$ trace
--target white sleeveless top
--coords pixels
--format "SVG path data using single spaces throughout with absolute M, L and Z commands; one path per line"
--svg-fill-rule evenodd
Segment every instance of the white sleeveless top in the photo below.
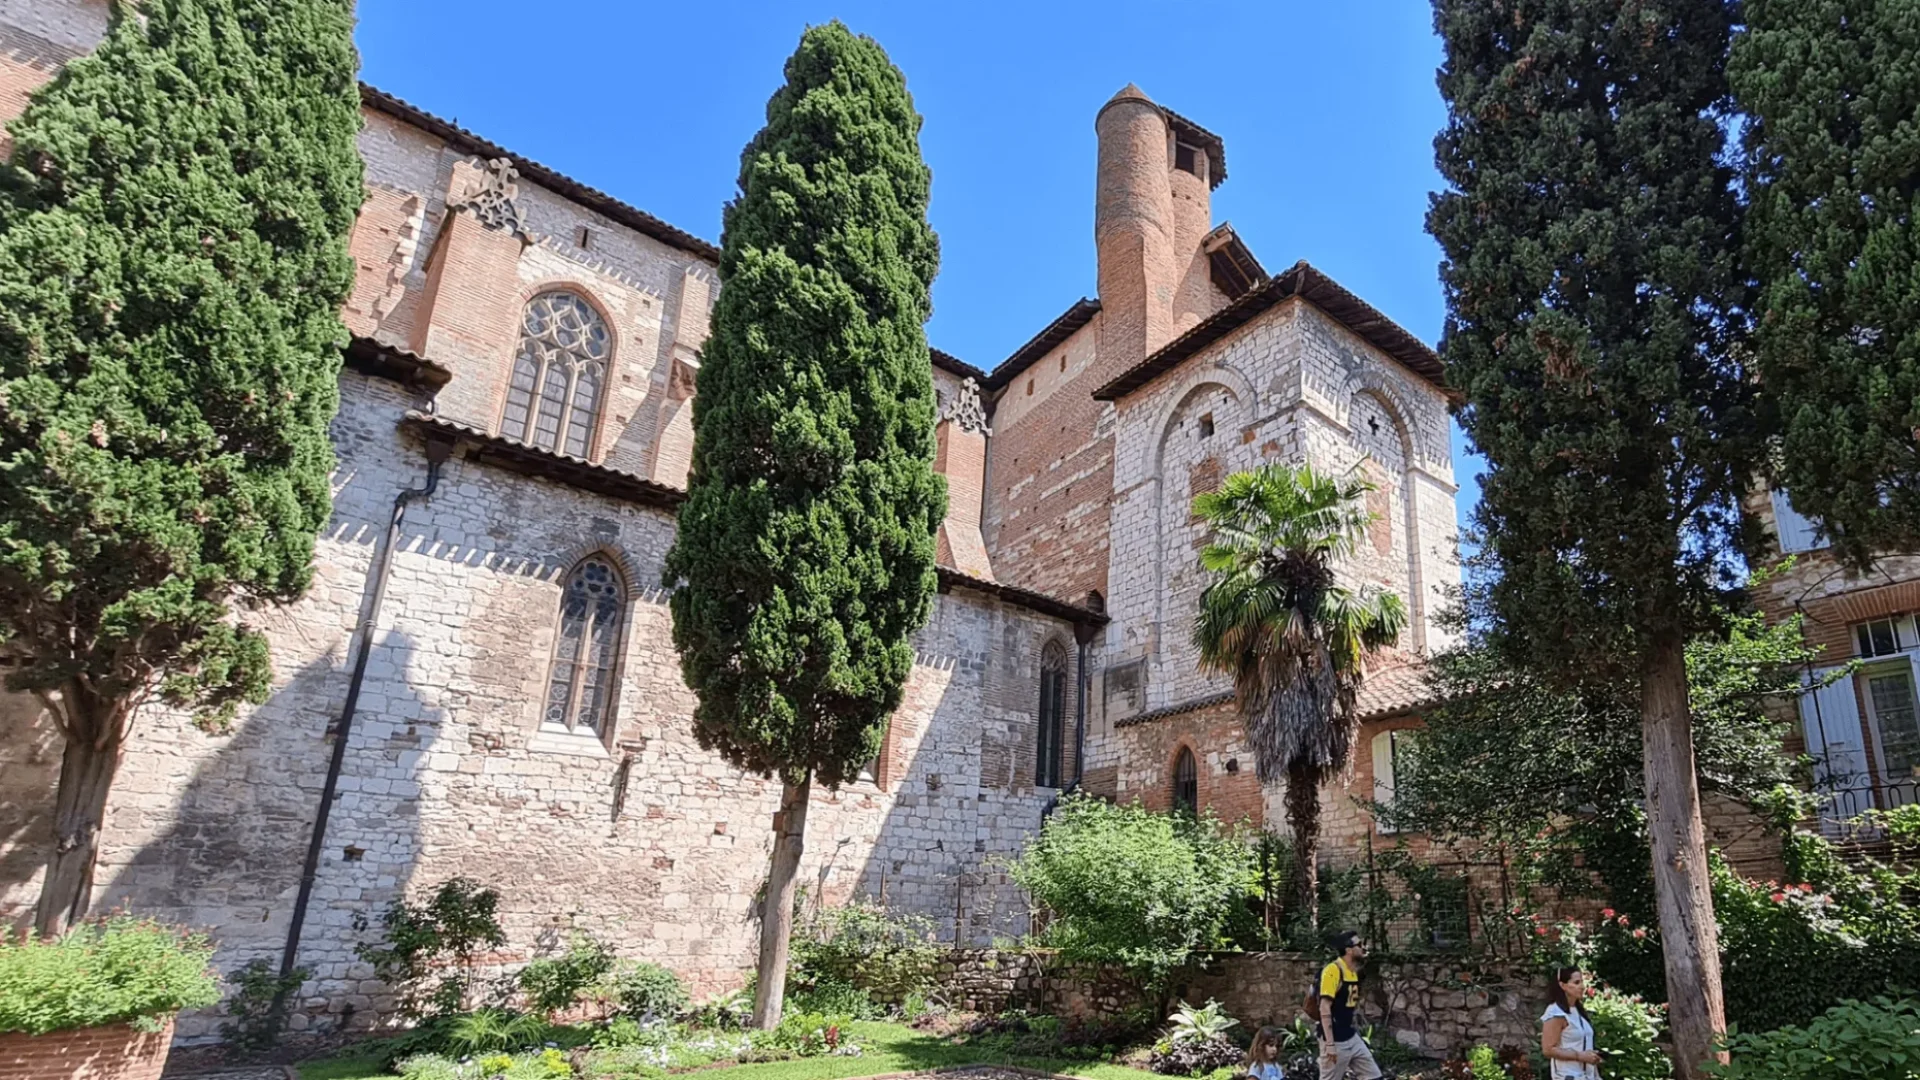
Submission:
M 1571 1014 L 1551 1003 L 1542 1017 L 1542 1023 L 1554 1019 L 1563 1019 L 1567 1021 L 1559 1040 L 1558 1049 L 1568 1052 L 1591 1052 L 1594 1048 L 1594 1031 L 1583 1011 L 1576 1008 Z M 1550 1060 L 1552 1080 L 1598 1080 L 1598 1070 L 1594 1065 L 1554 1058 Z

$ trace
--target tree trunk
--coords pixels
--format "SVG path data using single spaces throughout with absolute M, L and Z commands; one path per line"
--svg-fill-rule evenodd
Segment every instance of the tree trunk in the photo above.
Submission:
M 56 793 L 54 846 L 46 870 L 36 912 L 35 929 L 42 937 L 60 936 L 86 915 L 90 906 L 94 874 L 106 804 L 121 756 L 121 743 L 116 732 L 111 732 L 103 749 L 94 739 L 67 739 Z
M 1702 1066 L 1711 1059 L 1727 1060 L 1713 1050 L 1725 1027 L 1719 953 L 1692 741 L 1683 640 L 1673 635 L 1655 642 L 1644 664 L 1642 694 L 1643 760 L 1647 797 L 1647 815 L 1676 1066 L 1685 1080 L 1703 1077 Z
M 809 800 L 811 776 L 807 774 L 797 783 L 784 783 L 780 809 L 774 817 L 775 839 L 763 908 L 756 986 L 752 1023 L 757 1030 L 771 1030 L 779 1024 L 782 1012 L 798 868 L 804 849 L 804 832 Z
M 1291 877 L 1292 910 L 1286 920 L 1296 928 L 1303 927 L 1309 935 L 1317 931 L 1317 860 L 1320 829 L 1319 770 L 1308 764 L 1296 764 L 1289 767 L 1286 781 L 1285 804 L 1294 844 L 1294 864 Z

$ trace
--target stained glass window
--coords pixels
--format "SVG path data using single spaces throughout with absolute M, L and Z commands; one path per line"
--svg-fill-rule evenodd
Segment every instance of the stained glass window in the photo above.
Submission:
M 579 295 L 564 291 L 550 291 L 534 297 L 526 307 L 500 434 L 540 448 L 583 458 L 588 456 L 610 356 L 611 336 L 601 315 Z
M 618 655 L 625 584 L 613 566 L 605 558 L 591 557 L 580 563 L 567 578 L 562 597 L 543 722 L 547 728 L 596 735 L 601 734 L 615 688 L 614 676 Z

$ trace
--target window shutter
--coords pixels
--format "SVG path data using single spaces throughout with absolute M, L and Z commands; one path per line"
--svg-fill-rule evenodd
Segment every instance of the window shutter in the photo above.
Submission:
M 1835 819 L 1852 817 L 1871 806 L 1872 788 L 1862 744 L 1862 729 L 1853 679 L 1847 678 L 1801 696 L 1799 704 L 1808 754 L 1814 759 L 1815 790 L 1834 799 L 1822 817 Z M 1831 674 L 1831 668 L 1814 673 L 1817 680 Z
M 1371 740 L 1371 752 L 1373 767 L 1374 802 L 1388 806 L 1393 802 L 1395 785 L 1393 747 L 1394 732 L 1381 732 Z M 1395 831 L 1389 824 L 1376 821 L 1376 828 L 1383 834 L 1389 834 Z
M 1807 518 L 1794 509 L 1786 492 L 1774 489 L 1771 493 L 1771 499 L 1779 542 L 1783 553 L 1796 553 L 1817 550 L 1828 546 L 1816 523 Z

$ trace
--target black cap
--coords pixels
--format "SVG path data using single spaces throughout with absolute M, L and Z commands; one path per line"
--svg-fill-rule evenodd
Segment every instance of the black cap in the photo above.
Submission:
M 1357 943 L 1361 937 L 1357 930 L 1344 930 L 1335 935 L 1332 940 L 1332 944 L 1335 951 L 1342 954 Z

